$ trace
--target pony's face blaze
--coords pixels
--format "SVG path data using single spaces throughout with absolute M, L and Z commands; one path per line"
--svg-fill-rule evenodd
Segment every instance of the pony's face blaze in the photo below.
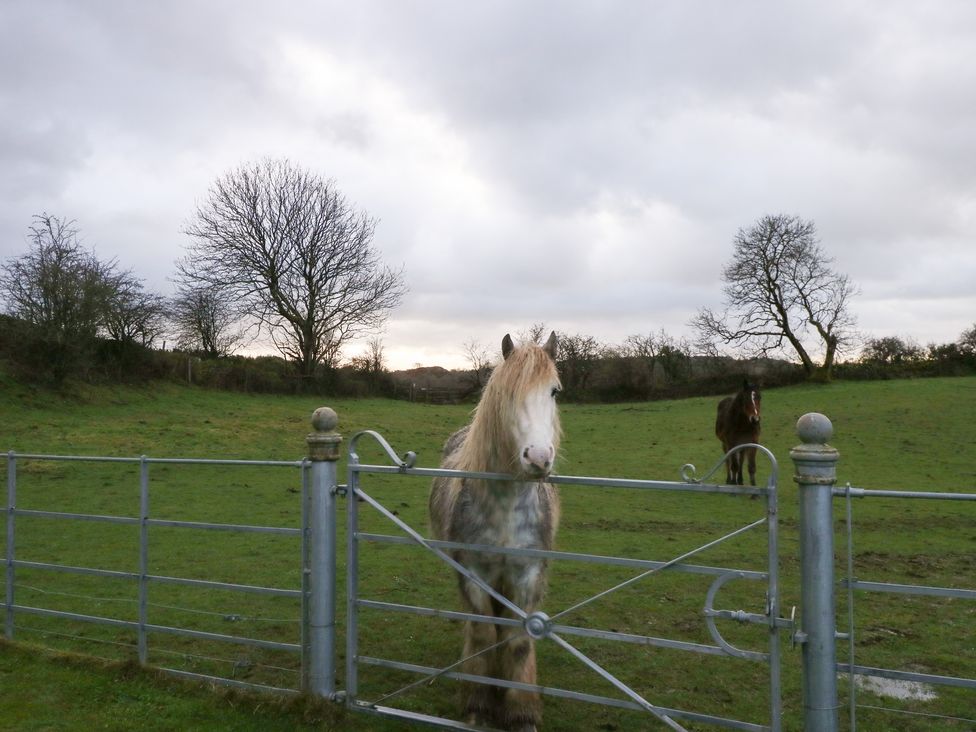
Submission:
M 751 424 L 759 424 L 761 419 L 761 395 L 757 389 L 749 389 L 746 395 L 746 403 L 745 410 Z
M 559 427 L 556 397 L 560 390 L 559 378 L 553 373 L 550 379 L 543 380 L 528 390 L 517 412 L 515 427 L 516 444 L 519 451 L 519 466 L 522 473 L 529 478 L 543 478 L 551 472 L 556 454 Z

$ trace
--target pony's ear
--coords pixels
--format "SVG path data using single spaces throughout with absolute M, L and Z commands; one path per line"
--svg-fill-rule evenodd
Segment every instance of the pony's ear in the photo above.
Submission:
M 514 348 L 513 342 L 509 334 L 506 334 L 502 341 L 502 350 L 503 358 L 506 360 Z
M 556 332 L 552 331 L 546 343 L 543 347 L 543 349 L 554 361 L 556 360 L 558 343 L 557 342 Z

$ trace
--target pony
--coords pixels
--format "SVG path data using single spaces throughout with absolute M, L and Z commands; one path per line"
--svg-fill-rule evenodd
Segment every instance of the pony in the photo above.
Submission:
M 461 543 L 552 550 L 560 516 L 559 496 L 554 486 L 546 481 L 559 448 L 561 432 L 556 397 L 561 388 L 555 362 L 557 343 L 554 331 L 543 347 L 533 343 L 515 346 L 507 333 L 502 340 L 503 361 L 494 368 L 469 424 L 451 436 L 444 445 L 442 467 L 465 471 L 506 473 L 511 480 L 442 477 L 434 478 L 429 498 L 430 528 L 435 539 Z M 523 627 L 470 621 L 465 622 L 462 672 L 535 685 L 536 663 L 533 638 Z M 528 616 L 539 609 L 546 590 L 547 560 L 532 557 L 484 553 L 474 549 L 454 549 L 451 556 Z M 537 692 L 466 682 L 462 686 L 462 716 L 466 723 L 533 732 L 541 722 L 542 702 Z M 460 603 L 467 612 L 491 617 L 519 618 L 511 609 L 459 572 Z
M 740 445 L 759 442 L 761 423 L 761 394 L 759 388 L 744 380 L 742 389 L 736 395 L 723 398 L 718 404 L 715 431 L 725 453 Z M 733 485 L 743 485 L 743 464 L 747 459 L 750 484 L 755 486 L 756 458 L 756 449 L 752 446 L 728 456 L 726 460 L 727 472 L 727 483 Z

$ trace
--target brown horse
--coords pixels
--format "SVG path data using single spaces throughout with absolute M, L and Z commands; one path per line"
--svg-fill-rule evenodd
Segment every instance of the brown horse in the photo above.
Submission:
M 718 406 L 715 430 L 716 435 L 721 442 L 723 451 L 727 453 L 735 447 L 751 443 L 758 444 L 760 433 L 760 420 L 761 395 L 759 388 L 744 380 L 742 389 L 735 395 L 722 399 Z M 729 455 L 726 461 L 727 469 L 727 483 L 733 485 L 743 485 L 743 463 L 748 459 L 748 469 L 751 485 L 755 486 L 756 456 L 756 448 L 749 447 Z
M 559 446 L 560 428 L 555 396 L 561 388 L 555 364 L 556 338 L 553 332 L 544 347 L 529 343 L 515 348 L 509 335 L 502 340 L 503 361 L 493 370 L 470 424 L 450 437 L 445 446 L 442 467 L 466 471 L 507 473 L 512 480 L 501 481 L 470 478 L 435 478 L 431 489 L 429 505 L 432 532 L 436 539 L 472 544 L 552 550 L 559 518 L 559 500 L 556 488 L 544 480 L 550 472 Z M 462 669 L 466 673 L 535 685 L 536 669 L 534 642 L 525 629 L 526 618 L 540 607 L 546 588 L 546 560 L 532 557 L 485 553 L 472 549 L 453 549 L 452 557 L 492 589 L 493 593 L 459 573 L 461 603 L 468 612 L 485 616 L 519 620 L 523 625 L 497 624 L 466 620 Z M 541 700 L 536 692 L 466 682 L 462 689 L 464 721 L 478 725 L 491 724 L 507 730 L 531 731 L 541 722 Z

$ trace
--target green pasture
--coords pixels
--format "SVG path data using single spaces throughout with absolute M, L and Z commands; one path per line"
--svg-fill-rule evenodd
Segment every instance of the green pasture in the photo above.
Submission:
M 0 380 L 0 450 L 64 455 L 301 460 L 312 409 L 326 404 L 337 410 L 344 438 L 366 428 L 380 431 L 398 452 L 417 451 L 419 466 L 435 467 L 445 438 L 467 421 L 471 407 L 234 394 L 161 384 L 141 389 L 91 387 L 68 396 Z M 0 729 L 282 729 L 395 730 L 402 726 L 369 716 L 345 715 L 331 705 L 242 693 L 211 693 L 134 668 L 135 634 L 126 629 L 18 614 L 14 644 L 0 644 Z M 821 411 L 834 421 L 833 444 L 841 453 L 837 482 L 863 488 L 976 492 L 976 377 L 799 386 L 764 393 L 763 442 L 779 459 L 781 605 L 785 614 L 798 603 L 797 492 L 788 450 L 797 443 L 794 424 L 804 412 Z M 564 486 L 558 550 L 668 561 L 764 516 L 764 502 L 741 497 Z M 712 431 L 716 399 L 562 407 L 563 439 L 557 473 L 680 481 L 682 464 L 692 463 L 703 477 L 722 456 Z M 854 502 L 855 574 L 858 579 L 976 589 L 976 504 L 863 498 Z M 591 639 L 566 638 L 656 704 L 764 724 L 768 719 L 768 674 L 764 664 Z M 863 593 L 856 595 L 857 664 L 976 678 L 976 604 L 962 601 Z M 302 473 L 294 467 L 225 467 L 151 464 L 152 518 L 299 527 Z M 157 527 L 150 530 L 151 574 L 297 589 L 301 586 L 299 538 Z M 664 571 L 561 618 L 568 625 L 711 644 L 701 612 L 711 578 Z M 300 607 L 290 599 L 153 583 L 150 596 L 150 623 L 292 643 L 300 642 Z M 139 513 L 139 465 L 18 460 L 18 508 L 137 517 Z M 16 538 L 18 559 L 135 572 L 139 566 L 137 526 L 19 517 Z M 300 686 L 297 654 L 152 633 L 149 660 L 159 666 L 279 686 Z M 420 548 L 370 543 L 361 547 L 361 595 L 368 599 L 454 609 L 456 581 Z M 360 655 L 437 667 L 458 659 L 461 628 L 453 621 L 364 610 L 360 618 Z M 18 569 L 17 604 L 130 620 L 137 618 L 137 587 L 129 580 Z M 901 701 L 858 691 L 860 730 L 971 729 L 976 694 L 942 687 L 934 701 Z M 636 571 L 568 561 L 552 565 L 546 611 L 553 614 L 633 576 Z M 634 712 L 546 698 L 545 730 L 655 730 L 664 726 Z M 425 532 L 427 481 L 410 477 L 364 476 L 362 488 L 410 525 Z M 542 642 L 538 647 L 540 684 L 618 698 L 618 694 L 562 650 Z M 767 533 L 761 527 L 697 555 L 692 563 L 764 571 Z M 451 717 L 458 700 L 453 682 L 442 680 L 395 696 L 383 703 Z M 783 634 L 784 729 L 801 730 L 800 654 Z M 417 676 L 361 666 L 360 696 L 375 700 L 409 685 Z M 716 600 L 720 608 L 762 612 L 765 586 L 741 580 L 726 585 Z M 742 648 L 766 650 L 763 630 L 722 623 L 724 637 Z M 400 536 L 398 528 L 360 502 L 361 530 Z M 844 501 L 834 501 L 839 576 L 846 576 Z M 359 452 L 362 463 L 386 461 L 372 440 L 362 439 Z M 838 629 L 846 630 L 847 598 L 838 588 Z M 759 481 L 766 482 L 771 465 L 760 457 Z M 344 541 L 345 504 L 340 506 L 340 542 Z M 6 522 L 0 528 L 0 552 L 6 545 Z M 340 637 L 346 614 L 340 603 Z

